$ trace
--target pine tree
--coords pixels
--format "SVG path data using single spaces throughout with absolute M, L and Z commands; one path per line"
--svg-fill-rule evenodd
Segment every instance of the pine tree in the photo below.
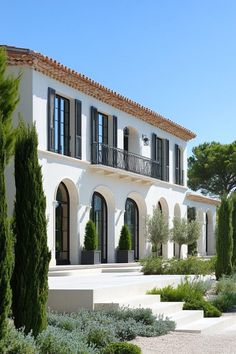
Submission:
M 14 323 L 17 328 L 24 327 L 25 333 L 32 331 L 35 336 L 47 327 L 46 311 L 46 306 L 48 294 L 48 271 L 50 256 L 47 245 L 46 199 L 43 190 L 41 168 L 38 161 L 37 149 L 38 143 L 37 135 L 35 125 L 31 128 L 26 126 L 21 121 L 16 142 L 15 153 L 15 176 L 16 194 L 14 214 L 14 232 L 16 240 L 15 249 L 15 266 L 12 279 L 13 301 L 13 311 Z
M 232 226 L 232 204 L 231 200 L 224 196 L 221 200 L 221 204 L 218 210 L 218 219 L 216 237 L 216 253 L 217 257 L 216 266 L 216 278 L 219 279 L 223 275 L 230 275 L 232 272 L 232 253 L 233 249 Z
M 6 160 L 5 143 L 5 138 L 3 130 L 2 117 L 0 114 L 0 339 L 2 339 L 7 335 L 8 323 L 8 317 L 11 305 L 11 293 L 10 282 L 12 271 L 13 260 L 12 237 L 9 227 L 9 223 L 7 217 L 7 208 L 6 199 L 5 180 L 4 173 Z
M 236 193 L 235 191 L 232 195 L 232 220 L 233 242 L 233 246 L 232 263 L 235 268 L 236 266 Z

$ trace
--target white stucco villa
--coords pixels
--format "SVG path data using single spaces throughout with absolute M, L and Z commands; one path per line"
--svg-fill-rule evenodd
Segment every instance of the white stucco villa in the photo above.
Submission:
M 95 221 L 99 237 L 99 248 L 101 252 L 102 262 L 116 262 L 116 250 L 122 225 L 126 222 L 131 230 L 136 260 L 150 253 L 150 247 L 145 238 L 145 216 L 152 213 L 153 205 L 158 205 L 168 220 L 170 227 L 174 216 L 187 217 L 187 208 L 195 208 L 196 214 L 202 225 L 201 237 L 198 243 L 198 252 L 202 255 L 211 255 L 215 253 L 215 243 L 214 230 L 217 201 L 189 192 L 187 186 L 187 142 L 195 137 L 194 133 L 153 111 L 111 90 L 45 56 L 30 50 L 6 46 L 8 57 L 9 73 L 16 75 L 21 71 L 20 99 L 14 119 L 17 124 L 19 111 L 28 123 L 36 122 L 39 142 L 38 151 L 39 159 L 42 166 L 44 189 L 47 200 L 48 234 L 48 244 L 52 254 L 51 266 L 58 264 L 80 264 L 86 222 L 91 218 Z M 12 168 L 8 173 L 7 185 L 9 198 L 9 207 L 12 211 L 14 195 Z M 172 241 L 162 247 L 163 257 L 173 257 L 177 251 Z M 186 253 L 188 247 L 183 247 L 183 257 Z

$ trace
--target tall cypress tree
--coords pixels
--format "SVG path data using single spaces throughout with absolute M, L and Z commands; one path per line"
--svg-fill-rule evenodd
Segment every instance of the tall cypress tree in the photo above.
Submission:
M 5 136 L 3 130 L 2 117 L 0 114 L 0 339 L 4 338 L 7 334 L 8 322 L 7 316 L 8 317 L 11 305 L 11 293 L 10 282 L 12 271 L 13 258 L 12 241 L 12 236 L 9 227 L 9 223 L 7 217 L 7 208 L 6 199 L 5 180 L 4 173 L 6 160 L 5 141 Z
M 42 174 L 38 159 L 37 149 L 38 143 L 37 135 L 35 125 L 31 128 L 21 122 L 19 128 L 18 136 L 16 141 L 15 154 L 15 176 L 16 194 L 14 216 L 14 231 L 16 240 L 15 249 L 15 266 L 12 279 L 13 301 L 13 315 L 16 328 L 24 327 L 25 333 L 32 331 L 35 336 L 47 327 L 46 311 L 46 305 L 48 294 L 48 271 L 50 256 L 47 245 L 46 199 L 44 194 L 42 182 Z
M 6 165 L 13 153 L 15 136 L 15 131 L 12 124 L 12 115 L 15 109 L 19 99 L 18 92 L 20 77 L 15 78 L 6 74 L 7 62 L 6 54 L 4 48 L 0 48 L 0 339 L 4 337 L 7 332 L 7 318 L 9 314 L 11 302 L 11 294 L 10 281 L 11 277 L 13 260 L 12 237 L 9 227 L 9 223 L 7 217 L 6 192 L 5 187 L 5 180 L 4 173 Z
M 233 242 L 233 246 L 232 263 L 235 268 L 236 266 L 236 193 L 235 191 L 232 195 L 232 220 Z
M 218 210 L 218 221 L 217 225 L 216 246 L 216 252 L 217 256 L 216 267 L 216 278 L 219 279 L 223 275 L 230 275 L 232 272 L 232 253 L 233 249 L 232 226 L 232 201 L 225 196 L 221 200 L 221 204 Z
M 20 80 L 20 74 L 16 77 L 11 76 L 6 74 L 7 64 L 7 58 L 5 49 L 2 47 L 0 50 L 0 111 L 2 115 L 2 119 L 3 129 L 5 137 L 5 148 L 6 162 L 7 164 L 14 151 L 14 146 L 16 134 L 15 130 L 12 124 L 12 116 L 17 104 L 19 100 L 19 94 L 18 92 Z

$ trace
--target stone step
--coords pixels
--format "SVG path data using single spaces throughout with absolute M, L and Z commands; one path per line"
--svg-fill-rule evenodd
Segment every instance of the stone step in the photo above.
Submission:
M 105 268 L 101 269 L 101 272 L 104 273 L 118 273 L 135 272 L 140 272 L 142 267 L 140 266 L 133 267 L 135 266 L 131 267 L 121 267 Z
M 158 316 L 170 317 L 173 314 L 181 311 L 184 303 L 182 302 L 159 302 L 161 303 L 156 303 L 153 305 L 147 306 L 145 305 L 141 307 L 147 308 L 147 307 L 151 309 L 153 313 L 154 314 Z
M 177 312 L 172 315 L 168 316 L 169 318 L 170 319 L 176 322 L 176 327 L 187 325 L 195 321 L 197 321 L 203 319 L 204 314 L 203 310 L 182 310 L 178 312 Z
M 113 308 L 128 307 L 133 308 L 146 307 L 150 307 L 150 306 L 160 302 L 160 295 L 155 295 L 151 296 L 147 295 L 137 295 L 127 298 L 123 298 L 117 299 L 113 302 L 107 301 L 108 302 L 96 303 L 94 305 L 94 309 L 109 308 Z
M 204 318 L 185 325 L 181 325 L 176 327 L 176 331 L 183 332 L 208 333 L 218 331 L 226 330 L 232 323 L 232 319 L 228 315 L 227 317 L 223 316 L 222 317 L 210 318 Z

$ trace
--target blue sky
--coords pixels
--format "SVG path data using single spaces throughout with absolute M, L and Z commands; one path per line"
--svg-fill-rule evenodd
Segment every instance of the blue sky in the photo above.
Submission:
M 200 143 L 213 140 L 228 143 L 236 139 L 236 0 L 230 0 L 78 0 L 56 0 L 5 1 L 1 4 L 1 18 L 0 43 L 29 48 L 47 55 L 103 84 L 108 87 L 156 111 L 197 133 L 197 138 L 189 143 L 189 154 L 192 147 Z

